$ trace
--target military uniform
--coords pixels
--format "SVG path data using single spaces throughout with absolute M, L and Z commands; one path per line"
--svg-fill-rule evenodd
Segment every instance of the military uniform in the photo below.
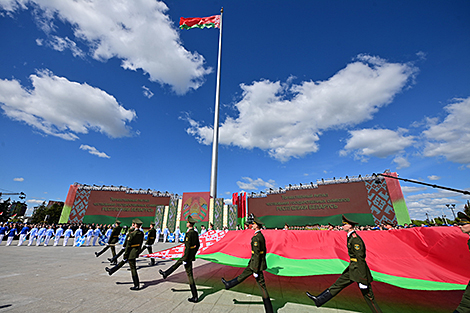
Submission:
M 130 231 L 126 238 L 124 254 L 123 260 L 122 260 L 115 266 L 111 269 L 107 267 L 104 269 L 111 275 L 123 266 L 128 261 L 131 272 L 131 274 L 134 284 L 135 285 L 129 289 L 134 290 L 140 290 L 140 284 L 136 266 L 136 259 L 139 255 L 142 245 L 144 238 L 143 232 L 139 229 L 142 222 L 138 219 L 134 219 L 133 223 L 137 225 L 134 231 Z
M 315 303 L 319 307 L 328 301 L 345 288 L 355 282 L 358 284 L 362 294 L 372 312 L 382 312 L 375 301 L 374 295 L 372 291 L 371 284 L 373 280 L 370 270 L 366 262 L 366 247 L 361 237 L 353 230 L 348 232 L 347 245 L 350 260 L 349 266 L 345 269 L 341 275 L 332 286 L 317 297 L 313 296 L 307 291 L 307 294 Z M 352 229 L 357 224 L 343 216 L 343 224 L 350 224 Z
M 174 264 L 166 271 L 159 270 L 159 272 L 163 277 L 165 279 L 175 271 L 183 263 L 187 274 L 190 287 L 192 294 L 192 298 L 189 298 L 188 301 L 193 302 L 197 302 L 198 298 L 196 286 L 194 280 L 193 273 L 192 262 L 195 261 L 195 257 L 200 246 L 199 237 L 197 232 L 196 232 L 193 227 L 186 232 L 185 241 L 184 240 L 185 247 L 183 256 Z M 190 216 L 188 218 L 188 223 L 194 225 L 196 221 Z
M 147 249 L 148 253 L 151 254 L 153 253 L 152 245 L 155 243 L 156 235 L 156 231 L 154 227 L 153 227 L 148 231 L 148 235 L 147 240 L 145 244 L 139 254 L 142 254 L 145 249 Z M 155 260 L 154 258 L 150 258 L 150 265 L 155 265 Z M 155 223 L 151 221 L 151 225 L 155 225 Z
M 111 249 L 113 259 L 116 255 L 115 246 L 119 241 L 119 236 L 121 232 L 122 228 L 120 225 L 120 221 L 116 221 L 116 227 L 114 227 L 112 231 L 108 242 L 106 246 L 101 251 L 97 252 L 95 252 L 96 257 L 98 257 L 102 254 L 108 249 Z
M 222 280 L 227 290 L 237 285 L 242 282 L 250 276 L 253 275 L 261 291 L 262 297 L 266 312 L 273 312 L 273 310 L 269 295 L 266 286 L 263 271 L 267 269 L 266 254 L 267 250 L 264 236 L 258 228 L 251 240 L 251 257 L 247 266 L 243 272 L 237 277 L 227 282 L 223 277 Z M 253 222 L 261 228 L 263 224 L 255 217 Z
M 454 313 L 463 313 L 470 312 L 470 280 L 465 290 L 461 301 Z M 460 220 L 459 225 L 462 226 L 467 225 L 465 224 L 470 224 L 470 217 L 469 217 L 465 214 L 461 212 L 458 212 L 458 217 Z M 470 238 L 467 242 L 467 244 L 470 251 Z

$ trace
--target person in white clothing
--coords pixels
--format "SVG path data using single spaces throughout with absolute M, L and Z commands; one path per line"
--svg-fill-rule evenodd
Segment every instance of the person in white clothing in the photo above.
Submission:
M 8 237 L 7 241 L 6 246 L 10 246 L 14 238 L 18 233 L 16 228 L 16 224 L 13 224 L 11 229 L 10 230 L 8 234 Z
M 165 243 L 169 234 L 169 230 L 168 227 L 165 227 L 163 231 L 163 242 Z
M 93 236 L 93 230 L 91 226 L 90 226 L 88 230 L 85 235 L 86 235 L 86 246 L 89 246 L 91 240 Z
M 64 231 L 61 225 L 59 225 L 59 227 L 56 231 L 55 235 L 54 246 L 57 246 L 62 235 L 63 235 Z
M 54 236 L 54 232 L 55 233 L 53 228 L 51 227 L 53 226 L 48 226 L 50 227 L 46 230 L 45 235 L 45 237 L 44 246 L 48 246 L 48 244 L 52 236 Z
M 76 246 L 78 241 L 81 237 L 83 234 L 82 228 L 80 227 L 78 227 L 75 232 L 74 235 L 74 242 L 73 246 L 75 247 Z
M 96 226 L 95 230 L 93 232 L 93 246 L 95 246 L 98 238 L 101 236 L 101 232 L 99 226 Z
M 45 236 L 46 229 L 44 225 L 43 225 L 39 230 L 38 232 L 36 246 L 39 246 L 40 245 L 42 240 Z
M 34 225 L 29 234 L 29 241 L 28 246 L 31 246 L 33 244 L 36 237 L 38 233 L 38 229 L 37 225 Z
M 64 235 L 63 246 L 67 246 L 68 241 L 71 236 L 73 235 L 73 231 L 70 226 L 69 226 L 65 232 L 64 231 Z

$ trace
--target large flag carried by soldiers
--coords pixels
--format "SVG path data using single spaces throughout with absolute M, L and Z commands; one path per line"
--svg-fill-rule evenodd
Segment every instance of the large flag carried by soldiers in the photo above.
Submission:
M 418 228 L 383 231 L 358 231 L 367 248 L 367 262 L 375 280 L 407 289 L 424 290 L 465 290 L 470 274 L 470 254 L 467 248 L 468 237 L 460 231 L 458 227 L 416 227 Z M 268 272 L 281 276 L 303 276 L 341 274 L 350 262 L 346 248 L 346 233 L 337 231 L 299 231 L 263 230 L 266 239 Z M 214 231 L 208 232 L 208 237 L 200 236 L 202 245 L 196 257 L 213 262 L 238 267 L 245 267 L 251 256 L 250 239 L 253 235 L 253 230 L 218 232 Z M 180 258 L 184 250 L 184 244 L 170 249 L 158 252 L 147 256 L 162 258 Z

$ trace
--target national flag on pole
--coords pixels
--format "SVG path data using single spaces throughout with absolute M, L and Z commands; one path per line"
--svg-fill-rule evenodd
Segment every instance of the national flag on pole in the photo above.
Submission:
M 183 29 L 201 28 L 202 29 L 206 27 L 207 28 L 220 28 L 220 15 L 214 15 L 214 16 L 199 18 L 200 17 L 192 18 L 185 18 L 181 17 L 180 20 L 180 28 Z

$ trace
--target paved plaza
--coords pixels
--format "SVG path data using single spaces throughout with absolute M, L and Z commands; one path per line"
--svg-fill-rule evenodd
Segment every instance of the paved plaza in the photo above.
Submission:
M 99 251 L 102 247 L 42 246 L 16 246 L 16 239 L 11 246 L 5 248 L 5 240 L 0 247 L 0 313 L 9 312 L 185 312 L 265 312 L 255 279 L 249 278 L 243 283 L 228 291 L 223 288 L 220 278 L 232 279 L 244 270 L 197 259 L 194 265 L 195 278 L 199 293 L 200 302 L 195 304 L 188 302 L 187 298 L 191 295 L 183 265 L 171 276 L 164 281 L 158 273 L 158 269 L 167 269 L 174 261 L 161 259 L 155 266 L 149 267 L 147 259 L 141 258 L 137 260 L 142 289 L 138 291 L 128 290 L 133 284 L 127 265 L 110 277 L 103 269 L 110 264 L 105 260 L 112 254 L 108 251 L 98 259 L 94 255 L 94 251 Z M 316 308 L 311 300 L 304 295 L 306 290 L 316 295 L 330 286 L 340 275 L 331 275 L 304 277 L 281 277 L 266 273 L 266 281 L 275 312 L 320 312 L 325 313 L 370 312 L 357 286 L 350 286 L 321 308 Z M 374 281 L 373 288 L 377 301 L 384 312 L 395 313 L 399 312 L 428 313 L 453 312 L 460 302 L 463 291 L 421 291 L 407 290 Z M 154 252 L 175 246 L 168 243 L 159 243 L 154 246 Z

